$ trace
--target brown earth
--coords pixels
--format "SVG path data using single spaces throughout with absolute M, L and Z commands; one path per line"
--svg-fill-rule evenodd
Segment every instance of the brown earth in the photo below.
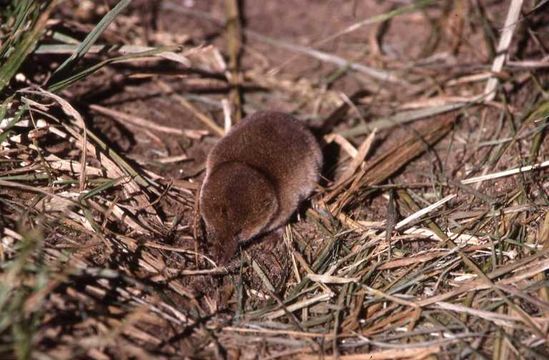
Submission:
M 352 108 L 339 118 L 329 132 L 342 132 L 401 111 L 405 104 L 419 103 L 433 97 L 466 97 L 483 92 L 485 80 L 452 86 L 450 80 L 488 71 L 508 6 L 507 2 L 482 0 L 484 19 L 469 2 L 446 1 L 425 10 L 399 15 L 387 23 L 368 25 L 321 45 L 317 43 L 360 21 L 410 3 L 399 1 L 286 0 L 280 1 L 249 1 L 241 1 L 244 38 L 241 61 L 243 113 L 269 109 L 290 112 L 317 128 L 356 91 L 367 90 L 367 94 L 355 100 Z M 165 196 L 156 206 L 163 218 L 157 229 L 162 236 L 135 235 L 137 248 L 148 242 L 193 251 L 194 197 L 203 175 L 205 156 L 218 138 L 212 133 L 200 138 L 171 135 L 117 121 L 92 109 L 93 104 L 138 117 L 160 126 L 192 130 L 210 130 L 170 94 L 184 95 L 202 112 L 223 126 L 222 100 L 229 98 L 230 85 L 214 60 L 209 73 L 167 62 L 137 61 L 106 67 L 62 93 L 82 114 L 91 130 L 142 171 L 150 171 L 160 176 L 159 182 L 192 190 L 176 198 Z M 216 346 L 224 342 L 224 335 L 215 331 L 230 323 L 243 297 L 247 297 L 247 309 L 257 309 L 267 303 L 263 296 L 279 297 L 296 284 L 291 248 L 298 248 L 309 265 L 313 263 L 329 237 L 322 231 L 336 221 L 319 202 L 327 190 L 322 187 L 292 220 L 293 244 L 278 237 L 274 242 L 258 241 L 245 249 L 243 257 L 256 260 L 277 291 L 266 290 L 257 271 L 235 259 L 229 275 L 184 276 L 177 272 L 197 267 L 194 256 L 159 248 L 145 249 L 162 260 L 171 279 L 193 296 L 185 297 L 165 279 L 159 282 L 139 265 L 140 255 L 113 252 L 95 239 L 77 235 L 87 248 L 78 252 L 90 265 L 122 269 L 137 279 L 139 289 L 155 288 L 152 303 L 160 298 L 200 321 L 183 329 L 152 320 L 139 328 L 159 338 L 159 344 L 137 340 L 151 353 L 169 357 L 178 351 L 199 357 L 219 355 Z M 508 103 L 500 99 L 487 106 L 473 106 L 449 113 L 455 120 L 451 132 L 389 178 L 385 185 L 410 188 L 421 208 L 452 192 L 459 196 L 448 203 L 448 214 L 458 211 L 465 213 L 492 210 L 518 188 L 526 186 L 527 202 L 538 209 L 547 199 L 547 169 L 464 188 L 453 184 L 461 179 L 521 166 L 530 156 L 532 138 L 524 137 L 501 149 L 502 155 L 494 160 L 494 147 L 481 143 L 510 137 L 534 126 L 524 124 L 526 111 L 534 102 L 530 95 L 549 80 L 547 71 L 535 70 L 536 81 L 529 81 L 530 74 L 519 68 L 509 68 L 501 77 L 507 80 L 501 90 Z M 226 15 L 225 2 L 209 0 L 153 1 L 135 1 L 104 35 L 101 42 L 158 46 L 184 43 L 187 47 L 213 45 L 228 59 L 227 36 L 223 25 Z M 546 57 L 549 44 L 548 17 L 542 10 L 525 19 L 531 31 L 517 31 L 509 57 L 514 61 Z M 377 69 L 395 72 L 404 82 L 395 84 L 339 67 L 255 37 L 254 32 L 286 44 L 311 48 Z M 368 222 L 384 221 L 391 216 L 388 186 L 368 196 L 362 191 L 344 208 L 347 217 Z M 446 115 L 440 115 L 379 130 L 366 164 L 421 129 L 436 127 Z M 106 4 L 88 8 L 69 1 L 56 17 L 73 20 L 61 23 L 60 27 L 80 38 L 105 14 Z M 350 157 L 332 144 L 326 148 L 326 185 L 343 171 Z M 409 255 L 438 246 L 429 240 L 415 239 L 396 247 L 396 257 Z M 260 357 L 284 349 L 283 342 L 273 345 L 257 341 L 242 350 L 241 358 L 253 358 L 252 347 Z M 541 232 L 543 217 L 532 214 L 536 221 L 522 218 L 522 230 L 532 235 Z M 228 356 L 236 359 L 244 338 L 236 338 L 228 342 Z M 74 235 L 50 233 L 46 240 L 52 246 L 67 244 L 63 239 Z M 443 216 L 438 225 L 459 230 L 457 217 Z M 350 234 L 338 246 L 349 252 L 360 235 Z M 548 159 L 548 142 L 543 140 L 534 164 Z M 386 275 L 385 284 L 395 281 L 411 269 Z M 397 222 L 412 212 L 400 205 L 396 207 Z M 368 134 L 347 137 L 357 149 Z M 483 233 L 502 231 L 497 222 L 484 228 Z M 187 159 L 166 164 L 160 160 L 183 155 Z M 219 320 L 213 328 L 205 326 L 210 315 Z M 488 26 L 493 39 L 487 41 L 481 26 Z M 72 334 L 87 334 L 85 327 Z M 109 356 L 117 357 L 116 349 L 108 351 Z M 345 225 L 336 225 L 337 230 L 346 231 Z M 61 59 L 45 65 L 53 68 Z M 125 228 L 112 229 L 124 233 Z

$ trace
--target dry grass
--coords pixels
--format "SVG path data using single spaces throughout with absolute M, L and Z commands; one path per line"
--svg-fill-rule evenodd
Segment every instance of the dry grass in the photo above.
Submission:
M 549 119 L 548 30 L 547 2 L 515 0 L 488 5 L 481 1 L 419 1 L 385 8 L 384 13 L 340 27 L 307 45 L 269 36 L 248 28 L 238 1 L 228 0 L 222 7 L 228 20 L 184 6 L 175 1 L 145 2 L 153 10 L 123 1 L 86 7 L 94 2 L 20 0 L 0 10 L 0 265 L 0 358 L 174 358 L 433 359 L 437 358 L 512 359 L 549 358 L 549 293 L 546 275 L 549 271 L 549 145 L 546 138 Z M 227 268 L 217 267 L 201 244 L 195 201 L 203 163 L 192 152 L 193 146 L 204 151 L 241 115 L 280 101 L 324 136 L 327 163 L 324 182 L 273 249 L 263 243 L 250 246 Z M 155 9 L 203 21 L 223 33 L 221 44 L 195 42 L 145 26 L 142 16 Z M 429 42 L 419 45 L 420 55 L 409 61 L 386 53 L 391 46 L 385 37 L 389 23 L 429 18 Z M 125 150 L 106 128 L 97 127 L 99 119 L 111 119 L 153 149 L 166 149 L 166 154 L 151 154 L 138 146 Z M 370 27 L 367 56 L 350 58 L 327 45 Z M 148 108 L 147 98 L 161 97 L 163 105 L 147 113 L 117 106 L 118 97 L 89 95 L 103 92 L 136 98 Z M 289 75 L 284 70 L 300 63 L 318 63 L 318 77 Z M 288 52 L 284 62 L 272 64 L 253 46 L 267 46 Z M 361 89 L 349 93 L 336 87 L 343 80 L 357 81 Z M 150 115 L 154 111 L 173 117 L 182 111 L 185 121 L 162 121 Z M 472 36 L 485 42 L 472 45 Z M 474 56 L 481 49 L 489 56 Z

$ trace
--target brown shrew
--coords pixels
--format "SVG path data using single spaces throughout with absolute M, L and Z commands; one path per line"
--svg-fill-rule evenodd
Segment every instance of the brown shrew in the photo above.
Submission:
M 322 161 L 322 155 L 319 145 L 310 131 L 290 115 L 278 112 L 258 112 L 240 121 L 216 144 L 207 157 L 206 166 L 206 175 L 201 188 L 200 197 L 200 214 L 205 223 L 209 248 L 218 263 L 225 264 L 234 256 L 241 244 L 277 229 L 286 224 L 300 202 L 310 195 L 318 179 Z

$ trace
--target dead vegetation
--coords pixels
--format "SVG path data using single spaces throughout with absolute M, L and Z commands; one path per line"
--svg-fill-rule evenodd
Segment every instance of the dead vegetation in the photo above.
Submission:
M 0 358 L 150 358 L 457 359 L 527 359 L 548 358 L 549 296 L 546 275 L 549 269 L 549 144 L 546 137 L 549 118 L 549 2 L 545 1 L 314 1 L 57 1 L 0 1 L 0 56 L 0 267 Z M 314 128 L 325 142 L 325 179 L 309 203 L 296 216 L 274 248 L 263 242 L 246 247 L 228 268 L 217 268 L 199 242 L 195 198 L 208 149 L 240 115 L 268 108 L 291 112 Z

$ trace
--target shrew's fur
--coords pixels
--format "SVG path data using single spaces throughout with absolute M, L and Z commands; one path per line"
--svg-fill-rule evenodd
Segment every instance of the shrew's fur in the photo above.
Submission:
M 219 263 L 225 263 L 233 257 L 240 244 L 258 236 L 274 230 L 284 225 L 296 209 L 300 201 L 309 196 L 318 180 L 322 159 L 320 147 L 310 131 L 288 114 L 273 112 L 259 112 L 244 119 L 236 125 L 217 143 L 208 156 L 206 164 L 206 175 L 200 192 L 200 212 L 206 226 L 207 234 L 212 253 Z

